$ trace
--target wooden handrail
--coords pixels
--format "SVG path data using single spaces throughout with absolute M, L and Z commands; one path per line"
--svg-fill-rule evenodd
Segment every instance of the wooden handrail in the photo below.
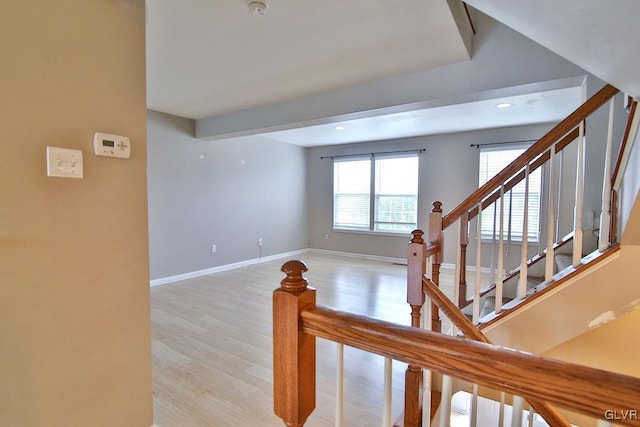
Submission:
M 500 172 L 468 197 L 442 219 L 442 228 L 445 229 L 455 222 L 464 212 L 469 210 L 478 204 L 512 176 L 563 137 L 573 130 L 582 121 L 619 92 L 617 88 L 606 84 L 603 88 L 558 124 L 539 140 Z
M 300 312 L 301 333 L 327 339 L 348 345 L 362 350 L 398 360 L 522 397 L 547 401 L 577 412 L 604 419 L 606 413 L 628 413 L 637 409 L 640 401 L 640 379 L 628 376 L 556 360 L 538 357 L 530 354 L 419 329 L 317 306 Z M 622 419 L 616 421 L 623 425 L 640 426 L 640 419 Z
M 556 154 L 565 148 L 572 142 L 578 138 L 579 134 L 578 128 L 575 128 L 561 139 L 556 145 Z M 511 177 L 505 184 L 504 193 L 508 192 L 510 190 L 523 180 L 525 179 L 525 171 L 522 169 L 519 173 Z M 529 169 L 529 173 L 531 173 L 540 167 L 550 159 L 550 152 L 546 151 L 532 162 Z M 482 201 L 482 209 L 486 208 L 499 199 L 500 195 L 499 187 L 491 195 Z M 477 205 L 469 211 L 468 219 L 469 221 L 475 217 L 478 213 L 478 208 Z
M 460 331 L 464 334 L 464 336 L 475 341 L 491 344 L 490 340 L 467 318 L 431 280 L 425 277 L 423 280 L 423 289 L 429 296 L 440 308 Z M 545 402 L 533 399 L 529 399 L 529 403 L 539 415 L 543 417 L 548 424 L 555 427 L 569 427 L 572 425 L 565 420 L 555 408 Z
M 425 277 L 423 280 L 423 290 L 439 307 L 451 321 L 467 338 L 484 343 L 491 344 L 488 338 L 478 329 L 472 323 L 460 310 L 429 278 Z
M 622 159 L 623 154 L 626 150 L 626 146 L 629 142 L 628 140 L 630 135 L 633 119 L 636 113 L 637 106 L 638 102 L 634 100 L 631 105 L 629 116 L 621 142 L 621 144 L 614 169 L 614 170 L 611 176 L 611 184 L 612 188 L 613 188 L 621 169 Z
M 429 258 L 428 257 L 436 255 L 439 251 L 440 251 L 441 247 L 441 246 L 440 242 L 432 243 L 427 244 L 425 253 L 425 257 Z

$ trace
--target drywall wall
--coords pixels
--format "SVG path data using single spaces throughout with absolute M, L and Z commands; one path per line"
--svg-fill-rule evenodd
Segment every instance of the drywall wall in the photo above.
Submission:
M 309 177 L 309 241 L 312 248 L 361 253 L 393 257 L 406 257 L 406 246 L 410 236 L 387 236 L 338 231 L 332 231 L 333 165 L 331 159 L 321 159 L 322 156 L 327 156 L 416 149 L 425 148 L 426 152 L 420 155 L 419 187 L 418 228 L 428 230 L 428 214 L 431 210 L 433 201 L 438 200 L 443 203 L 443 212 L 448 212 L 476 189 L 478 184 L 479 150 L 469 146 L 473 144 L 528 140 L 540 138 L 553 126 L 549 124 L 498 129 L 369 143 L 310 148 L 308 152 Z M 455 261 L 455 243 L 457 239 L 457 229 L 450 227 L 445 235 L 445 262 L 451 263 Z M 469 255 L 473 256 L 473 248 L 469 248 Z
M 619 252 L 611 255 L 603 261 L 547 293 L 526 306 L 494 324 L 490 325 L 483 331 L 494 344 L 538 354 L 544 353 L 576 337 L 595 330 L 608 321 L 618 319 L 637 309 L 640 304 L 640 290 L 635 279 L 640 273 L 640 265 L 637 260 L 640 255 L 640 247 L 623 245 Z M 530 333 L 533 326 L 537 330 L 535 334 Z
M 0 1 L 0 143 L 5 152 L 0 158 L 0 379 L 0 425 L 13 427 L 60 426 L 149 427 L 152 423 L 151 368 L 146 208 L 145 47 L 144 2 L 131 0 L 54 1 L 45 0 L 21 1 Z M 48 145 L 83 150 L 85 179 L 49 178 L 46 173 L 46 149 Z M 95 130 L 130 136 L 133 149 L 129 160 L 93 156 L 92 137 Z
M 247 141 L 205 141 L 194 138 L 194 121 L 153 111 L 148 112 L 148 158 L 150 261 L 151 279 L 157 279 L 306 248 L 308 243 L 305 148 L 255 137 Z M 212 253 L 212 245 L 216 245 L 216 252 Z
M 197 136 L 203 138 L 218 138 L 232 135 L 236 136 L 295 127 L 302 123 L 316 124 L 355 117 L 365 111 L 388 108 L 419 102 L 434 102 L 430 105 L 441 105 L 452 102 L 458 97 L 489 90 L 585 75 L 583 70 L 525 37 L 481 13 L 474 13 L 473 18 L 476 34 L 473 39 L 472 59 L 452 65 L 419 71 L 365 84 L 356 85 L 337 90 L 262 107 L 197 120 L 196 130 Z
M 638 354 L 640 354 L 640 341 L 636 338 L 640 328 L 640 301 L 636 301 L 635 309 L 605 324 L 576 337 L 542 354 L 543 356 L 606 370 L 640 378 L 640 367 L 638 363 Z

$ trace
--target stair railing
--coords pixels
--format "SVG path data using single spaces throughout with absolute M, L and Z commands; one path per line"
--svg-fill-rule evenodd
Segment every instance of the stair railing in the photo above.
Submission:
M 451 337 L 438 333 L 369 318 L 316 305 L 315 290 L 309 287 L 303 274 L 308 268 L 301 261 L 288 261 L 281 269 L 287 275 L 273 295 L 274 410 L 287 426 L 302 427 L 315 408 L 315 337 L 322 338 L 463 380 L 484 387 L 488 387 L 534 401 L 546 401 L 575 412 L 606 421 L 616 414 L 616 422 L 622 425 L 640 426 L 637 406 L 640 401 L 640 379 L 565 362 L 540 357 L 458 337 Z
M 471 305 L 470 314 L 475 325 L 489 312 L 494 319 L 502 310 L 505 303 L 515 298 L 516 302 L 537 291 L 528 281 L 530 269 L 537 263 L 536 269 L 541 269 L 539 261 L 544 260 L 544 269 L 537 275 L 545 277 L 539 282 L 550 283 L 556 273 L 554 253 L 562 248 L 571 248 L 570 263 L 574 268 L 580 267 L 585 253 L 591 252 L 598 245 L 602 251 L 616 241 L 616 228 L 609 224 L 616 224 L 616 193 L 614 185 L 620 174 L 611 168 L 612 162 L 614 97 L 619 91 L 610 85 L 606 85 L 522 154 L 447 214 L 441 217 L 442 232 L 456 223 L 458 235 L 454 299 L 460 308 Z M 584 242 L 585 229 L 584 204 L 586 141 L 585 137 L 587 120 L 609 101 L 609 127 L 607 135 L 607 155 L 605 161 L 603 194 L 609 195 L 602 204 L 602 213 L 585 221 L 593 226 L 592 231 L 596 232 L 595 217 L 600 216 L 600 233 L 600 242 L 593 242 L 593 248 Z M 576 151 L 574 204 L 572 226 L 560 237 L 562 228 L 558 219 L 562 190 L 567 191 L 566 175 L 560 188 L 560 157 L 571 144 Z M 542 205 L 546 205 L 540 221 L 546 228 L 538 237 L 538 241 L 545 241 L 545 250 L 531 257 L 529 226 L 530 204 L 530 176 L 537 171 L 543 172 L 544 186 Z M 634 101 L 617 163 L 624 163 L 624 157 L 629 150 L 625 148 L 626 142 L 638 127 Z M 524 185 L 523 215 L 519 219 L 512 216 L 513 192 L 515 185 Z M 483 215 L 493 215 L 494 229 L 487 235 L 486 224 L 483 237 Z M 512 231 L 517 223 L 521 224 L 521 240 L 514 245 Z M 483 310 L 480 302 L 486 301 L 488 293 L 494 295 L 495 303 L 493 308 L 487 303 Z M 507 257 L 508 248 L 520 246 L 520 256 Z M 469 252 L 475 252 L 475 263 L 468 261 Z M 487 259 L 487 250 L 491 251 L 491 263 Z M 471 279 L 467 273 L 474 270 L 475 274 Z M 470 245 L 470 241 L 475 238 L 475 244 Z M 564 163 L 570 160 L 564 155 Z M 443 242 L 441 232 L 438 241 Z M 445 248 L 440 244 L 440 253 Z M 433 312 L 437 316 L 437 307 Z
M 637 103 L 633 102 L 614 171 L 610 169 L 613 131 L 613 99 L 618 90 L 608 84 L 503 170 L 481 187 L 447 215 L 442 217 L 442 204 L 436 201 L 429 218 L 428 242 L 424 242 L 422 230 L 415 230 L 408 251 L 407 301 L 411 306 L 412 326 L 419 326 L 424 299 L 423 278 L 438 286 L 440 265 L 443 259 L 445 229 L 457 222 L 458 234 L 455 280 L 453 299 L 460 309 L 472 304 L 471 317 L 474 325 L 480 324 L 482 298 L 495 291 L 495 305 L 492 314 L 494 321 L 503 308 L 504 283 L 517 281 L 516 302 L 524 300 L 528 292 L 528 270 L 544 262 L 545 282 L 550 282 L 554 275 L 554 252 L 572 245 L 571 263 L 575 272 L 594 257 L 583 258 L 583 202 L 585 175 L 585 124 L 588 117 L 609 101 L 609 117 L 603 191 L 612 195 L 612 203 L 603 204 L 600 229 L 609 230 L 607 214 L 615 211 L 616 194 L 614 184 L 625 164 L 630 150 L 627 141 L 634 138 L 638 127 L 638 117 L 635 113 Z M 528 207 L 530 174 L 543 168 L 547 169 L 547 218 L 546 249 L 530 258 L 528 247 Z M 577 146 L 575 198 L 573 230 L 559 238 L 560 189 L 553 184 L 559 183 L 557 161 L 567 147 L 575 141 Z M 518 267 L 511 269 L 505 267 L 505 227 L 510 247 L 513 217 L 509 214 L 507 221 L 504 212 L 507 198 L 510 212 L 513 198 L 510 191 L 521 182 L 525 183 L 521 249 Z M 482 213 L 493 209 L 494 225 L 499 214 L 497 237 L 495 224 L 493 228 L 493 242 L 497 241 L 497 280 L 482 289 L 483 269 Z M 420 392 L 417 388 L 420 373 L 417 367 L 410 365 L 406 372 L 405 403 L 405 426 L 418 426 L 422 407 L 419 403 Z M 471 223 L 475 217 L 475 284 L 472 298 L 468 298 L 467 261 Z M 431 299 L 430 307 L 432 331 L 441 331 L 440 309 L 442 305 Z M 611 233 L 600 233 L 600 245 L 604 239 L 606 250 L 614 240 L 617 232 L 611 226 Z M 456 334 L 460 325 L 448 316 L 453 322 L 452 334 Z M 448 378 L 443 378 L 443 390 L 449 385 Z M 423 380 L 426 389 L 430 388 L 430 381 Z M 446 411 L 447 400 L 445 395 L 443 402 Z M 423 400 L 424 407 L 431 402 Z

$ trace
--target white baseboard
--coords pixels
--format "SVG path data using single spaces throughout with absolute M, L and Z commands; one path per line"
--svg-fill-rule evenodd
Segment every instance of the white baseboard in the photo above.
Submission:
M 313 253 L 362 259 L 401 264 L 407 265 L 407 259 L 403 258 L 373 255 L 312 248 L 297 250 L 265 257 L 252 259 L 210 268 L 156 279 L 150 280 L 150 286 L 153 287 L 216 273 L 244 267 L 256 264 L 299 255 L 307 253 Z M 455 264 L 443 263 L 440 268 L 455 270 Z M 484 273 L 490 273 L 490 268 L 483 267 L 481 271 Z M 468 267 L 468 271 L 475 271 L 475 267 Z
M 257 258 L 238 262 L 210 268 L 161 278 L 150 280 L 150 286 L 153 287 L 163 285 L 193 278 L 200 277 L 211 274 L 240 268 L 256 264 L 307 253 L 311 250 L 307 249 L 303 249 L 259 258 Z
M 330 255 L 363 259 L 394 263 L 403 264 L 407 263 L 407 258 L 399 258 L 373 255 L 356 253 L 336 251 L 332 250 L 318 249 L 312 248 L 307 250 L 312 253 L 314 253 Z

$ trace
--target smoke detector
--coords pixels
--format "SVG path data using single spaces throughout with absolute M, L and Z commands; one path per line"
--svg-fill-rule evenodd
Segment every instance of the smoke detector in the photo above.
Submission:
M 250 2 L 248 6 L 250 11 L 255 14 L 263 16 L 266 15 L 269 7 L 267 3 L 260 1 L 252 1 L 254 2 Z

